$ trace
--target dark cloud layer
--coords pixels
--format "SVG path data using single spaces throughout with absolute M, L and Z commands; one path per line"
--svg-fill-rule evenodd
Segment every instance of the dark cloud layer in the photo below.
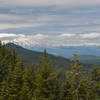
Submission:
M 99 39 L 95 38 L 96 36 L 100 37 L 100 0 L 0 0 L 0 35 L 3 34 L 8 35 L 12 34 L 10 33 L 15 34 L 19 36 L 19 34 L 24 35 L 25 35 L 24 39 L 30 36 L 30 35 L 34 36 L 34 35 L 38 36 L 42 35 L 45 39 L 46 40 L 46 38 L 49 40 L 52 39 L 52 41 L 53 42 L 45 41 L 47 42 L 47 44 L 45 44 L 45 42 L 41 40 L 40 41 L 38 45 L 45 46 L 54 46 L 51 44 L 54 44 L 56 46 L 67 45 L 65 46 L 74 45 L 98 45 L 100 44 Z M 62 35 L 66 35 L 67 38 L 58 39 L 57 37 L 62 34 Z M 80 34 L 83 34 L 85 37 L 85 39 L 81 38 L 77 41 L 77 37 L 80 37 Z M 5 42 L 9 41 L 9 37 L 7 40 L 7 37 L 3 37 L 2 40 L 7 41 Z M 16 37 L 10 37 L 11 41 L 12 41 L 16 40 Z M 18 43 L 19 42 L 26 44 L 25 41 L 17 40 Z M 36 42 L 32 41 L 31 44 L 32 45 L 36 44 Z M 68 35 L 69 33 L 72 37 L 73 38 L 68 37 Z M 90 38 L 86 38 L 87 34 Z M 74 38 L 72 35 L 74 34 L 75 35 Z M 53 37 L 57 38 L 54 40 L 56 41 L 53 40 L 54 38 Z M 37 41 L 38 39 L 40 37 L 37 37 Z M 50 37 L 50 39 L 47 38 L 48 37 Z M 66 39 L 67 39 L 67 43 L 66 40 Z

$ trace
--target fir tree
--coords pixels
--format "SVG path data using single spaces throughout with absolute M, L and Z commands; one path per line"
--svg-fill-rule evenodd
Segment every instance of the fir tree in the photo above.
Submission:
M 50 62 L 46 53 L 46 49 L 44 52 L 44 56 L 40 58 L 39 63 L 39 70 L 37 80 L 37 87 L 35 93 L 35 99 L 38 100 L 57 100 L 59 97 L 58 92 L 59 94 L 59 83 L 57 78 L 57 74 L 53 73 L 51 69 L 51 62 Z
M 36 88 L 36 76 L 34 70 L 34 68 L 32 67 L 28 68 L 25 68 L 23 76 L 23 84 L 21 92 L 21 96 L 20 100 L 33 100 L 34 96 L 34 92 Z
M 21 62 L 17 62 L 16 65 L 15 65 L 13 70 L 12 71 L 12 66 L 9 66 L 9 73 L 7 79 L 2 82 L 1 94 L 2 100 L 19 100 L 20 96 L 20 92 L 22 87 L 22 80 L 23 70 L 23 66 Z
M 100 94 L 99 96 L 100 92 L 100 67 L 97 65 L 95 65 L 90 74 L 91 76 L 91 81 L 95 83 L 95 87 L 96 91 L 95 92 L 98 96 L 100 99 Z
M 78 54 L 75 53 L 73 56 L 75 57 L 72 59 L 72 70 L 66 72 L 66 75 L 67 79 L 71 85 L 71 88 L 69 90 L 71 94 L 70 94 L 72 98 L 71 100 L 87 100 L 87 98 L 88 96 L 89 98 L 90 94 L 87 93 L 89 92 L 90 93 L 89 90 L 91 90 L 90 87 L 87 91 L 88 86 L 89 87 L 88 82 L 89 82 L 87 77 L 85 76 L 85 72 L 81 70 L 81 66 L 82 67 L 79 60 L 78 61 L 79 57 Z M 88 99 L 89 100 L 92 100 L 90 99 L 88 98 Z
M 71 85 L 67 79 L 66 82 L 64 82 L 61 88 L 60 93 L 60 100 L 72 100 L 71 87 Z

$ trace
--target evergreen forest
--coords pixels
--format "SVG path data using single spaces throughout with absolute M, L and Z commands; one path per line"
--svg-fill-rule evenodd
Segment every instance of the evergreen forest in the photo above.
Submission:
M 38 68 L 36 69 L 34 65 L 35 64 L 30 65 L 27 67 L 23 64 L 22 60 L 16 52 L 15 50 L 8 50 L 5 45 L 0 42 L 0 100 L 100 100 L 100 65 L 91 65 L 94 67 L 90 70 L 83 70 L 85 66 L 80 63 L 78 54 L 76 53 L 73 54 L 73 59 L 71 60 L 71 64 L 70 66 L 71 68 L 63 72 L 63 74 L 61 77 L 61 73 L 59 69 L 53 70 L 52 64 L 54 66 L 51 58 L 49 58 L 46 52 L 46 50 L 44 50 L 44 54 L 38 58 L 38 62 L 37 64 Z

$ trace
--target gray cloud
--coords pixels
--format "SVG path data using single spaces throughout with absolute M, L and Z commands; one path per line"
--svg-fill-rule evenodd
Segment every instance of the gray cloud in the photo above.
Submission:
M 50 47 L 66 46 L 91 46 L 95 45 L 100 46 L 100 33 L 96 33 L 82 34 L 76 34 L 66 33 L 53 36 L 54 35 L 44 35 L 39 33 L 34 35 L 27 35 L 21 34 L 17 34 L 9 33 L 11 34 L 5 33 L 0 33 L 0 39 L 4 42 L 6 43 L 11 42 L 18 44 L 24 47 L 26 46 L 28 47 L 39 46 L 44 47 L 48 47 L 52 46 Z M 95 38 L 96 40 L 96 41 L 94 40 Z
M 8 42 L 13 42 L 25 45 L 32 46 L 30 45 L 47 46 L 45 47 L 52 46 L 72 46 L 95 45 L 99 45 L 100 29 L 100 0 L 36 0 L 0 0 L 0 36 L 4 37 L 0 37 L 3 41 Z M 8 33 L 12 33 L 13 34 L 8 34 Z M 5 34 L 6 36 L 2 35 Z M 40 34 L 35 34 L 38 33 Z
M 83 6 L 88 7 L 92 7 L 90 6 L 95 7 L 96 7 L 100 5 L 100 0 L 83 0 L 85 1 L 81 0 L 2 0 L 0 1 L 1 7 L 30 7 L 30 6 L 34 7 L 47 6 L 47 7 L 50 6 L 56 6 L 69 8 L 73 8 L 74 6 L 74 8 L 81 7 L 85 7 Z

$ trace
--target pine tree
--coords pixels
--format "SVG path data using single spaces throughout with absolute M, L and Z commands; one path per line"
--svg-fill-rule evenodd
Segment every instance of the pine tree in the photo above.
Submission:
M 95 65 L 90 74 L 91 78 L 90 76 L 91 80 L 91 81 L 95 83 L 95 87 L 96 91 L 95 92 L 98 96 L 100 99 L 100 94 L 99 96 L 100 92 L 100 67 L 97 65 Z
M 7 79 L 2 82 L 1 95 L 2 100 L 19 100 L 20 96 L 20 92 L 22 87 L 22 80 L 23 70 L 23 66 L 21 62 L 17 62 L 15 66 L 13 66 L 14 68 L 12 71 L 12 66 L 9 66 L 9 73 Z
M 34 92 L 36 88 L 36 76 L 34 70 L 34 68 L 32 67 L 28 68 L 25 68 L 23 76 L 23 84 L 21 92 L 21 96 L 20 100 L 33 100 L 34 96 Z
M 94 91 L 90 84 L 90 82 L 88 78 L 87 76 L 86 78 L 86 72 L 81 70 L 81 66 L 82 67 L 79 60 L 78 61 L 79 57 L 77 53 L 76 52 L 73 56 L 75 57 L 72 59 L 72 70 L 66 72 L 66 80 L 68 80 L 71 85 L 70 87 L 72 88 L 68 89 L 67 87 L 66 91 L 69 90 L 71 94 L 70 94 L 72 98 L 70 99 L 73 100 L 93 100 L 91 98 L 91 94 L 94 93 L 95 89 Z M 96 99 L 94 98 L 93 98 L 94 100 Z
M 1 84 L 1 82 L 5 79 L 8 74 L 8 67 L 10 64 L 10 60 L 9 62 L 10 56 L 10 52 L 5 46 L 5 45 L 0 44 L 1 45 L 0 50 L 0 84 Z M 0 86 L 1 86 L 1 85 L 0 85 Z
M 67 79 L 66 82 L 64 82 L 61 88 L 60 93 L 60 100 L 72 100 L 71 87 L 71 85 Z
M 44 52 L 44 56 L 40 58 L 39 63 L 39 70 L 37 78 L 37 87 L 35 93 L 35 99 L 38 100 L 57 100 L 59 97 L 58 92 L 59 94 L 59 83 L 57 78 L 57 74 L 52 72 L 51 67 L 51 60 L 50 62 L 46 53 L 46 49 Z
M 85 70 L 84 72 L 81 67 L 82 67 L 81 63 L 80 63 L 78 54 L 75 53 L 73 56 L 75 57 L 72 60 L 72 70 L 67 71 L 66 73 L 66 77 L 65 81 L 61 82 L 62 85 L 61 86 L 58 77 L 59 73 L 52 70 L 52 64 L 47 55 L 46 51 L 45 49 L 43 57 L 40 57 L 38 65 L 39 67 L 38 72 L 35 72 L 33 67 L 25 68 L 22 62 L 16 53 L 15 50 L 11 51 L 10 51 L 6 48 L 5 44 L 2 44 L 0 40 L 0 100 L 99 100 L 100 98 L 99 93 L 100 95 L 100 68 L 96 66 L 91 72 L 92 73 L 87 74 Z

